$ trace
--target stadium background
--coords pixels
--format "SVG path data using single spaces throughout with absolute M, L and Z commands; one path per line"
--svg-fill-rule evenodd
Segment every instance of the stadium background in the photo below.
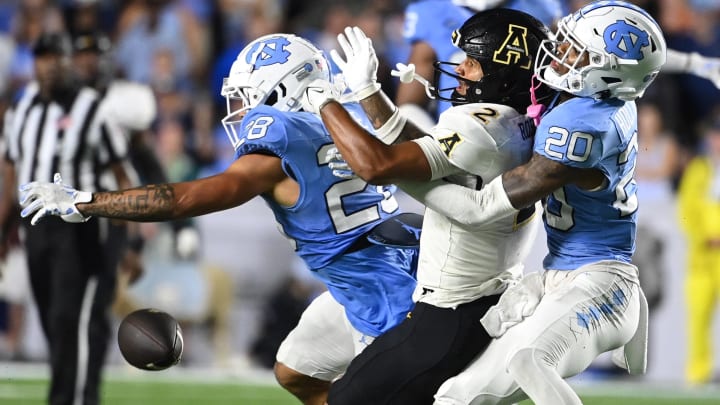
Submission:
M 333 1 L 261 0 L 63 0 L 5 0 L 0 3 L 0 113 L 7 107 L 19 90 L 32 76 L 32 61 L 29 49 L 40 28 L 73 30 L 78 21 L 93 26 L 112 38 L 113 47 L 106 66 L 119 75 L 151 85 L 158 103 L 158 117 L 148 137 L 172 182 L 207 175 L 223 169 L 233 155 L 218 120 L 224 115 L 224 102 L 219 95 L 220 82 L 238 51 L 251 39 L 270 32 L 293 32 L 307 37 L 327 51 L 335 46 L 335 35 L 347 25 L 358 25 L 371 36 L 382 62 L 379 77 L 386 91 L 393 95 L 396 84 L 389 75 L 389 67 L 406 59 L 409 50 L 402 38 L 404 0 Z M 186 337 L 186 354 L 180 366 L 162 373 L 142 373 L 124 364 L 115 345 L 110 357 L 105 392 L 106 403 L 202 403 L 293 404 L 292 399 L 275 385 L 267 366 L 277 345 L 304 306 L 321 288 L 294 255 L 276 228 L 271 214 L 259 198 L 241 207 L 195 219 L 185 233 L 167 224 L 145 224 L 145 275 L 121 294 L 115 313 L 117 319 L 132 308 L 152 306 L 165 309 L 183 321 Z M 601 357 L 594 368 L 573 379 L 588 404 L 603 403 L 602 395 L 614 395 L 613 403 L 644 403 L 663 404 L 720 403 L 720 390 L 713 384 L 690 388 L 685 384 L 686 318 L 683 288 L 686 247 L 675 213 L 675 201 L 653 201 L 643 195 L 640 178 L 640 205 L 663 207 L 640 220 L 652 224 L 666 247 L 657 264 L 641 268 L 644 274 L 659 276 L 656 291 L 661 299 L 651 314 L 649 374 L 639 379 L 618 374 Z M 27 287 L 23 280 L 21 255 L 13 255 L 4 267 L 5 275 L 0 283 L 0 403 L 42 403 L 45 390 L 45 350 Z M 711 117 L 720 118 L 720 91 L 701 78 L 663 74 L 644 99 L 661 110 L 666 130 L 681 147 L 677 171 L 664 180 L 676 185 L 684 163 L 703 148 L 697 124 Z M 670 47 L 720 57 L 720 0 L 637 0 L 637 4 L 647 8 L 664 27 Z M 545 250 L 542 232 L 528 261 L 527 270 L 537 270 Z M 7 321 L 13 309 L 26 315 L 20 330 L 13 330 Z M 157 9 L 158 29 L 148 30 L 145 21 Z M 422 207 L 401 195 L 406 210 L 420 211 Z M 575 10 L 587 1 L 566 1 L 567 10 Z M 714 343 L 720 343 L 720 321 L 716 320 Z M 88 22 L 81 19 L 86 15 L 95 16 Z

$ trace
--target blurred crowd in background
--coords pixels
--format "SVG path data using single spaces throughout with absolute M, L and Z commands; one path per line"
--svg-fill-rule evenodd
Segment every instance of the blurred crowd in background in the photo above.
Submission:
M 220 172 L 234 156 L 219 120 L 225 115 L 225 99 L 219 95 L 221 84 L 238 52 L 252 39 L 274 32 L 292 32 L 307 38 L 326 51 L 337 47 L 336 35 L 349 25 L 359 26 L 371 37 L 380 59 L 379 82 L 392 99 L 398 84 L 389 72 L 397 62 L 406 62 L 410 48 L 403 38 L 404 9 L 410 0 L 204 0 L 5 0 L 0 3 L 0 114 L 8 107 L 33 77 L 32 45 L 42 31 L 66 31 L 72 36 L 88 32 L 108 38 L 110 46 L 101 54 L 103 74 L 149 85 L 154 94 L 158 111 L 152 127 L 142 135 L 157 156 L 168 181 L 181 181 Z M 168 224 L 144 224 L 144 272 L 136 282 L 122 282 L 114 312 L 118 319 L 133 309 L 151 306 L 163 308 L 183 321 L 189 334 L 184 364 L 238 367 L 272 365 L 276 347 L 294 325 L 305 306 L 323 288 L 294 257 L 291 248 L 273 226 L 272 215 L 260 200 L 239 208 L 195 219 L 188 227 L 174 227 Z M 677 204 L 684 171 L 693 158 L 713 152 L 719 155 L 714 164 L 720 165 L 720 141 L 720 91 L 710 81 L 684 74 L 662 74 L 639 102 L 639 154 L 636 172 L 641 206 L 636 257 L 647 296 L 660 315 L 653 315 L 653 333 L 666 335 L 664 329 L 686 324 L 684 274 L 689 271 L 685 259 L 688 248 L 682 229 Z M 720 58 L 720 0 L 634 0 L 653 15 L 664 29 L 669 48 Z M 22 255 L 8 257 L 0 287 L 0 337 L 0 357 L 13 360 L 43 361 L 44 351 L 38 330 L 33 331 L 32 299 L 22 280 Z M 706 286 L 715 285 L 720 293 L 720 252 L 703 265 L 717 268 Z M 700 321 L 712 324 L 714 301 L 710 298 Z M 565 12 L 573 11 L 590 2 L 567 0 Z M 695 199 L 695 190 L 688 189 L 684 198 Z M 661 316 L 670 304 L 674 315 Z M 720 249 L 720 226 L 718 222 L 718 245 L 707 249 Z M 422 210 L 408 200 L 408 210 Z M 715 202 L 720 217 L 720 191 Z M 538 270 L 538 257 L 529 269 Z M 708 339 L 720 342 L 720 334 Z

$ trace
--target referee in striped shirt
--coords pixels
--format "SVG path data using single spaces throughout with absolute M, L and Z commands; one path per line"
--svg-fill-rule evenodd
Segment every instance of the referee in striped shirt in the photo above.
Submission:
M 43 330 L 47 339 L 51 369 L 51 381 L 48 402 L 53 405 L 98 405 L 101 372 L 110 337 L 109 309 L 113 301 L 118 260 L 125 247 L 124 234 L 120 224 L 113 224 L 104 219 L 92 218 L 80 226 L 66 223 L 56 217 L 33 226 L 23 222 L 24 238 L 32 291 L 37 305 Z M 44 33 L 33 47 L 35 80 L 28 85 L 23 94 L 5 115 L 3 133 L 5 160 L 3 164 L 3 195 L 0 204 L 0 229 L 4 230 L 17 210 L 17 185 L 36 180 L 52 181 L 54 172 L 62 173 L 64 182 L 83 189 L 101 191 L 100 175 L 111 171 L 120 187 L 131 186 L 122 164 L 127 152 L 127 140 L 117 126 L 107 117 L 101 96 L 94 89 L 78 85 L 70 69 L 71 43 L 66 34 Z

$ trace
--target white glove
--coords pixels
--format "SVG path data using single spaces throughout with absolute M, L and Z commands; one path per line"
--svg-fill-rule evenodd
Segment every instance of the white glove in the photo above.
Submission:
M 336 147 L 332 147 L 327 150 L 326 154 L 326 158 L 328 162 L 328 167 L 331 169 L 334 176 L 345 179 L 351 179 L 357 177 L 353 170 L 351 169 L 349 165 L 344 159 L 339 151 Z
M 42 218 L 50 215 L 59 216 L 66 222 L 77 223 L 87 221 L 90 217 L 80 213 L 74 204 L 81 203 L 86 203 L 92 201 L 92 193 L 76 190 L 68 185 L 62 184 L 62 180 L 60 174 L 56 172 L 53 183 L 45 182 L 33 182 L 21 185 L 19 188 L 20 196 L 20 205 L 24 207 L 20 214 L 23 218 L 28 217 L 35 212 L 30 224 L 35 225 Z
M 377 71 L 379 62 L 371 41 L 359 27 L 346 27 L 343 33 L 339 34 L 337 38 L 345 56 L 345 61 L 334 48 L 330 53 L 332 59 L 342 72 L 348 87 L 353 93 L 358 101 L 368 97 L 381 89 L 377 81 Z
M 716 87 L 720 89 L 720 58 L 705 57 L 695 52 L 690 54 L 689 58 L 688 72 L 700 77 L 710 80 Z
M 489 309 L 480 321 L 490 336 L 496 338 L 500 337 L 510 328 L 519 323 L 524 319 L 532 315 L 539 304 L 544 294 L 544 288 L 542 276 L 539 272 L 533 272 L 527 274 L 515 285 L 509 287 L 502 295 L 498 303 Z
M 311 82 L 305 90 L 301 102 L 304 110 L 311 113 L 319 114 L 322 107 L 330 101 L 337 101 L 342 91 L 332 83 L 322 79 L 316 79 Z

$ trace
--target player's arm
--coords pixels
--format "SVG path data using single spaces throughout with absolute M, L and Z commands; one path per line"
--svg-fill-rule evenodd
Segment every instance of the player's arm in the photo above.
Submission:
M 84 194 L 61 184 L 35 182 L 21 187 L 21 201 L 25 207 L 22 216 L 28 216 L 38 210 L 37 220 L 46 215 L 62 215 L 66 221 L 67 210 L 75 209 L 81 221 L 90 216 L 97 216 L 147 222 L 193 217 L 238 206 L 263 193 L 273 193 L 277 185 L 286 177 L 281 167 L 281 161 L 277 157 L 258 154 L 240 156 L 224 173 L 209 177 L 185 182 L 166 184 L 156 184 L 125 190 L 93 193 L 87 202 L 78 202 L 78 195 Z M 64 193 L 58 192 L 58 187 L 62 188 Z M 80 222 L 71 218 L 68 222 Z
M 338 40 L 345 54 L 345 60 L 333 49 L 330 54 L 345 76 L 345 81 L 356 99 L 360 101 L 373 125 L 377 130 L 378 138 L 376 138 L 354 121 L 342 105 L 336 101 L 328 84 L 322 81 L 313 83 L 306 89 L 303 101 L 305 110 L 319 113 L 336 146 L 356 175 L 373 184 L 388 184 L 402 179 L 409 180 L 429 180 L 432 172 L 421 148 L 413 143 L 404 143 L 388 146 L 398 140 L 401 131 L 407 127 L 414 128 L 399 113 L 396 106 L 380 91 L 380 87 L 376 80 L 378 60 L 370 40 L 358 27 L 347 27 L 342 34 L 338 35 Z
M 667 49 L 667 57 L 666 62 L 663 66 L 661 72 L 668 73 L 688 73 L 711 81 L 716 87 L 720 88 L 720 58 L 716 58 L 704 56 L 696 52 L 688 53 L 671 49 Z
M 285 177 L 280 165 L 280 158 L 257 154 L 250 154 L 237 159 L 225 172 L 209 177 L 185 182 L 145 186 L 128 190 L 99 193 L 94 194 L 92 203 L 78 204 L 78 210 L 84 215 L 92 215 L 143 221 L 159 221 L 192 217 L 227 209 L 243 204 L 258 195 L 271 191 L 275 185 Z
M 479 191 L 448 183 L 443 184 L 431 183 L 404 183 L 398 184 L 402 189 L 428 207 L 467 226 L 479 226 L 493 221 L 532 204 L 566 184 L 575 184 L 584 189 L 591 189 L 601 186 L 606 179 L 599 170 L 573 168 L 535 153 L 529 162 L 513 169 L 494 179 Z
M 567 184 L 573 184 L 583 189 L 589 190 L 597 188 L 603 185 L 606 179 L 602 172 L 596 169 L 586 169 L 571 167 L 538 154 L 534 153 L 529 162 L 502 174 L 503 187 L 511 204 L 518 209 L 528 206 L 543 198 L 559 188 Z
M 377 80 L 378 59 L 370 39 L 366 37 L 363 31 L 357 27 L 346 27 L 343 33 L 338 35 L 338 41 L 345 55 L 344 60 L 334 48 L 330 53 L 332 58 L 343 73 L 347 85 L 354 97 L 361 105 L 376 131 L 378 137 L 384 144 L 392 144 L 407 139 L 414 139 L 425 135 L 416 126 L 408 122 L 398 109 L 381 90 Z M 312 87 L 306 91 L 306 110 L 318 112 L 331 95 L 319 88 Z
M 355 122 L 341 104 L 335 101 L 329 101 L 320 108 L 320 114 L 340 153 L 357 175 L 371 184 L 387 184 L 402 180 L 425 181 L 429 180 L 431 175 L 431 169 L 423 150 L 414 142 L 403 142 L 393 145 L 386 145 Z
M 406 118 L 397 106 L 393 104 L 383 91 L 380 90 L 361 100 L 360 101 L 362 108 L 376 130 L 376 135 L 384 144 L 396 144 L 408 140 L 417 139 L 428 134 Z

